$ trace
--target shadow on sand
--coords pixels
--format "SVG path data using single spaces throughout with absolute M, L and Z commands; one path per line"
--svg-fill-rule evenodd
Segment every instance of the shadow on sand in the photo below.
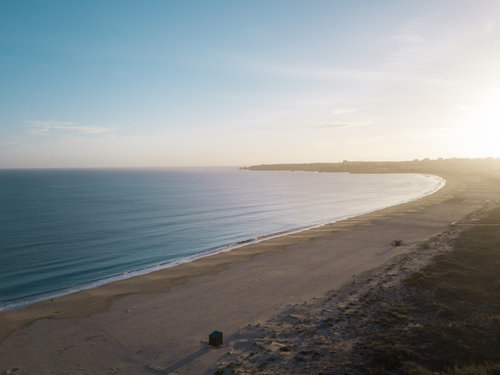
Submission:
M 161 368 L 153 365 L 147 366 L 145 368 L 149 370 L 153 373 L 162 374 L 170 374 L 189 363 L 201 357 L 206 354 L 212 349 L 207 344 L 195 352 L 165 368 Z

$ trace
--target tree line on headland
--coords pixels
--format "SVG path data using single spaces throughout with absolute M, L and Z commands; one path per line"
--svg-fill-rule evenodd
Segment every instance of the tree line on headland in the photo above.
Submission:
M 314 163 L 292 164 L 264 164 L 240 168 L 246 170 L 257 170 L 261 171 L 268 170 L 312 171 L 321 172 L 337 172 L 360 173 L 424 173 L 445 174 L 449 173 L 458 174 L 469 174 L 473 173 L 490 174 L 495 174 L 500 173 L 500 158 L 477 158 L 471 159 L 467 158 L 431 159 L 426 158 L 420 160 L 416 159 L 411 161 L 350 161 L 346 160 L 338 163 Z

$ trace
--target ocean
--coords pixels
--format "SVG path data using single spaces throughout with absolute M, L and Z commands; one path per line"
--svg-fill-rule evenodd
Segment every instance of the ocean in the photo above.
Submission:
M 168 267 L 214 253 L 230 250 L 247 243 L 339 220 L 419 198 L 432 193 L 444 185 L 444 180 L 435 176 L 412 174 L 363 174 L 241 170 L 234 168 L 184 169 L 158 169 L 0 170 L 0 311 L 22 307 L 34 302 L 97 286 L 108 282 Z

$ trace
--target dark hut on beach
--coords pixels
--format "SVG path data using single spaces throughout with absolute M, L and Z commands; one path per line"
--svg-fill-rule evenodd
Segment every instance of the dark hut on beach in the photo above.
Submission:
M 215 330 L 209 336 L 209 345 L 212 346 L 217 347 L 223 344 L 223 333 L 219 331 Z

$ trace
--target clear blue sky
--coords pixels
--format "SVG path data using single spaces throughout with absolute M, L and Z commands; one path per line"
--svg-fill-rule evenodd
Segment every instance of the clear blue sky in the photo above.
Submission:
M 0 167 L 68 167 L 244 165 L 262 163 L 355 160 L 398 160 L 429 157 L 500 156 L 499 135 L 500 67 L 500 1 L 119 1 L 0 1 Z

